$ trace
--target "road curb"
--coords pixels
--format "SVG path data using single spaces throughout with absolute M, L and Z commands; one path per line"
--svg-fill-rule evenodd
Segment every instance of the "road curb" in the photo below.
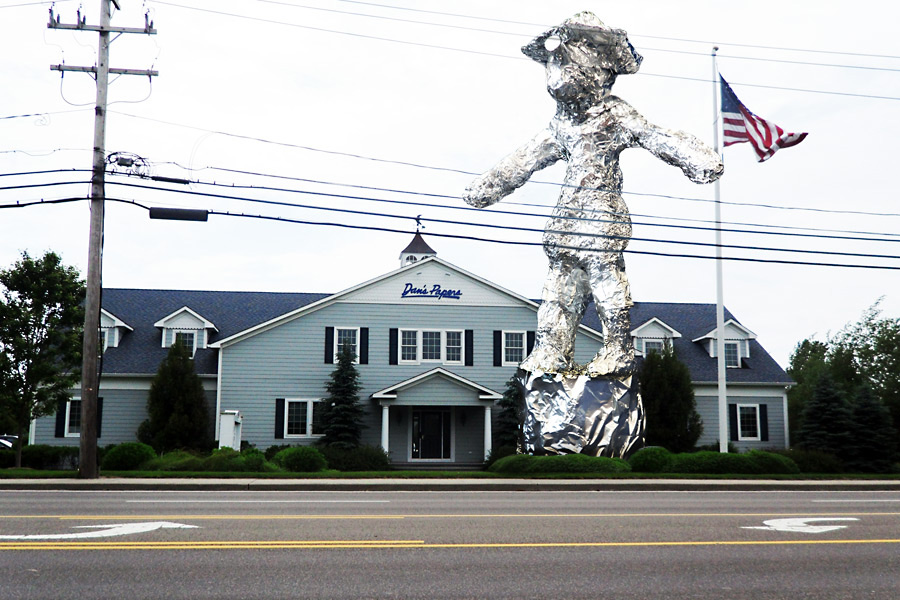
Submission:
M 397 491 L 420 492 L 442 491 L 465 492 L 489 491 L 493 492 L 578 491 L 612 492 L 663 491 L 688 492 L 736 491 L 900 491 L 900 481 L 892 480 L 865 481 L 847 480 L 807 481 L 753 480 L 546 480 L 511 479 L 499 480 L 475 479 L 451 479 L 429 480 L 407 479 L 313 480 L 241 479 L 148 479 L 102 478 L 95 480 L 60 479 L 0 480 L 0 492 L 9 491 L 233 491 L 360 492 Z

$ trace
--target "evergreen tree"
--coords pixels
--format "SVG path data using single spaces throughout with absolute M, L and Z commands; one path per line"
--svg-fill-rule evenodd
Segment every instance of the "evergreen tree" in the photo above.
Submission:
M 839 389 L 830 373 L 826 371 L 820 375 L 812 397 L 806 404 L 802 416 L 802 425 L 799 433 L 802 440 L 800 446 L 806 449 L 821 451 L 837 455 L 850 446 L 853 441 L 855 424 L 850 406 L 845 394 Z
M 365 412 L 360 404 L 358 395 L 361 388 L 358 372 L 354 365 L 356 356 L 346 343 L 337 355 L 337 365 L 325 385 L 329 395 L 326 399 L 323 417 L 324 422 L 322 444 L 341 448 L 352 449 L 359 446 L 362 430 L 366 426 L 363 422 Z
M 80 375 L 82 343 L 84 284 L 75 268 L 63 265 L 59 256 L 51 251 L 36 260 L 23 251 L 21 259 L 8 269 L 0 270 L 0 426 L 14 428 L 0 433 L 13 433 L 18 436 L 15 464 L 21 467 L 21 450 L 29 425 L 33 420 L 53 413 L 60 403 L 71 399 L 70 390 L 77 385 Z
M 703 423 L 696 409 L 696 403 L 689 370 L 675 355 L 671 346 L 667 345 L 661 354 L 653 350 L 644 358 L 639 377 L 642 400 L 646 417 L 646 429 L 645 438 L 647 446 L 661 446 L 673 452 L 684 452 L 693 449 L 703 430 Z
M 802 440 L 800 434 L 803 410 L 812 397 L 818 380 L 821 375 L 829 366 L 827 356 L 829 347 L 826 343 L 810 339 L 806 339 L 797 345 L 790 358 L 790 365 L 787 370 L 788 375 L 797 383 L 787 391 L 788 403 L 789 430 L 794 444 L 800 444 Z
M 515 448 L 520 452 L 522 447 L 522 420 L 524 416 L 524 399 L 514 379 L 511 378 L 507 383 L 503 396 L 498 402 L 499 411 L 496 417 L 494 432 L 494 448 L 506 447 Z
M 194 371 L 194 364 L 189 351 L 177 340 L 169 350 L 152 382 L 147 403 L 148 419 L 143 422 L 138 430 L 138 439 L 150 445 L 159 452 L 177 449 L 205 449 L 210 445 L 208 415 L 205 396 L 201 380 Z
M 853 471 L 886 473 L 892 471 L 897 448 L 897 439 L 890 412 L 884 404 L 873 393 L 869 386 L 861 386 L 856 392 L 853 404 L 853 434 L 852 441 L 841 454 L 846 466 Z

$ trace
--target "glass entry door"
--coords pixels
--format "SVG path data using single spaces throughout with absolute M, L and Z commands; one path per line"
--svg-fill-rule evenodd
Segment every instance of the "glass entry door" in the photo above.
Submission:
M 412 438 L 411 459 L 419 459 L 446 460 L 451 458 L 451 411 L 447 409 L 425 409 L 421 410 L 413 409 L 412 414 Z

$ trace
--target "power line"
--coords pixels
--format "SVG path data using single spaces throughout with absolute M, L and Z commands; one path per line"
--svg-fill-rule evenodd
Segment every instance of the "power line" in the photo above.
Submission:
M 253 215 L 223 211 L 207 210 L 209 215 L 250 218 L 316 226 L 325 226 L 393 233 L 410 234 L 412 231 L 365 225 L 358 225 L 346 223 L 310 221 L 263 215 Z M 887 270 L 900 270 L 900 266 L 864 264 L 830 263 L 743 257 L 723 256 L 721 260 L 732 261 L 788 265 Z M 595 252 L 609 252 L 601 249 L 587 249 L 555 244 L 500 239 L 430 232 L 429 236 L 509 245 L 550 247 Z M 716 260 L 715 256 L 681 254 L 629 249 L 625 249 L 623 253 L 676 258 L 686 258 Z M 87 200 L 89 198 L 65 198 L 53 200 L 43 200 L 11 205 L 0 205 L 0 209 L 19 208 L 38 205 L 55 204 Z M 105 197 L 109 201 L 134 205 L 149 211 L 148 207 L 133 200 Z
M 545 24 L 492 18 L 456 13 L 451 13 L 367 2 L 358 0 L 336 0 L 345 3 L 374 6 L 384 8 L 470 19 L 538 27 L 543 31 L 553 26 Z M 797 52 L 818 53 L 873 58 L 900 59 L 900 56 L 876 54 L 789 47 L 784 47 L 726 42 L 729 46 Z M 648 35 L 637 33 L 630 33 L 629 37 L 642 37 L 662 40 L 703 44 L 708 46 L 715 45 L 727 45 L 723 41 L 704 40 Z
M 435 204 L 402 200 L 345 195 L 270 186 L 244 185 L 216 182 L 207 182 L 195 180 L 193 184 L 232 189 L 241 189 L 280 192 L 374 202 L 432 208 L 466 211 L 493 214 L 544 218 L 551 218 L 550 214 L 468 207 L 461 205 Z M 833 240 L 879 242 L 900 242 L 900 239 L 868 238 L 845 236 L 831 236 L 773 231 L 760 231 L 725 228 L 719 228 L 722 232 L 762 235 L 771 235 Z M 629 221 L 634 225 L 698 231 L 716 231 L 714 227 L 678 225 L 637 221 Z M 567 220 L 621 224 L 629 222 L 607 218 L 590 218 L 574 216 L 552 215 L 556 218 Z M 615 218 L 623 215 L 602 209 L 593 209 L 588 212 Z M 414 192 L 405 192 L 383 188 L 373 188 L 369 186 L 358 186 L 364 189 L 400 193 L 416 194 Z M 900 234 L 863 232 L 860 234 L 869 235 L 896 236 Z M 764 227 L 779 227 L 773 226 L 739 223 L 729 223 L 733 225 Z M 439 195 L 436 197 L 458 200 L 463 200 L 458 196 Z M 310 180 L 304 180 L 331 185 L 343 185 L 335 183 Z M 813 228 L 803 228 L 809 231 L 823 231 Z M 286 206 L 295 206 L 286 202 Z M 631 216 L 649 216 L 631 214 Z M 302 180 L 302 178 L 289 178 Z
M 232 13 L 183 5 L 157 0 L 152 0 L 157 4 L 231 17 L 309 30 L 374 40 L 438 49 L 517 60 L 528 60 L 527 58 L 473 50 L 421 43 L 343 31 L 298 24 Z
M 177 163 L 170 162 L 165 164 L 171 164 L 185 170 L 216 170 L 225 172 L 324 185 L 345 187 L 409 195 L 457 200 L 462 198 L 458 195 L 450 195 L 379 187 L 281 175 L 212 166 L 208 166 L 197 169 L 189 169 Z M 765 228 L 776 228 L 800 231 L 809 231 L 863 235 L 900 236 L 900 233 L 845 230 L 753 223 L 722 221 L 721 224 Z M 631 216 L 678 221 L 706 223 L 717 223 L 716 221 L 653 215 L 631 212 Z M 554 208 L 548 205 L 504 200 L 503 205 L 522 206 L 544 208 Z M 757 205 L 764 208 L 775 208 L 780 209 L 793 208 L 804 211 L 805 207 L 788 207 L 773 205 Z M 743 207 L 758 206 L 754 204 L 721 202 Z M 528 213 L 516 213 L 512 211 L 487 211 L 505 214 L 522 214 L 529 217 Z M 872 216 L 900 216 L 900 213 L 890 213 L 878 214 L 872 213 Z M 709 200 L 673 197 L 669 199 L 676 199 L 708 202 Z M 591 209 L 587 212 L 611 214 L 607 211 Z M 641 195 L 651 195 L 634 192 L 623 191 L 622 194 Z M 235 187 L 235 184 L 221 184 L 225 186 Z M 416 203 L 409 203 L 424 206 L 435 206 Z M 473 209 L 481 212 L 487 209 Z M 809 209 L 820 211 L 826 209 Z M 547 216 L 545 215 L 529 215 L 533 216 Z M 197 181 L 198 185 L 204 183 Z
M 250 136 L 214 130 L 131 114 L 120 111 L 110 110 L 109 112 L 133 118 L 146 120 L 230 137 L 286 147 L 382 163 L 476 176 L 480 173 L 453 168 L 380 158 L 338 151 L 321 149 L 309 146 L 271 140 Z M 840 214 L 887 217 L 899 217 L 900 213 L 884 213 L 849 210 L 822 209 L 813 207 L 790 207 L 757 203 L 743 203 L 722 201 L 721 204 L 742 207 L 755 207 L 771 209 L 805 211 L 832 214 Z M 712 203 L 716 200 L 621 190 L 606 190 L 629 195 L 634 195 L 697 202 Z M 529 183 L 601 191 L 605 191 L 604 188 L 576 186 L 532 179 Z
M 269 19 L 188 6 L 157 0 L 152 0 L 158 4 L 190 10 L 272 24 L 322 32 L 408 45 L 510 59 L 529 61 L 525 56 L 515 56 L 433 44 L 429 44 L 337 30 L 310 26 Z M 798 92 L 884 100 L 900 101 L 900 97 L 812 89 L 787 87 L 735 82 L 731 82 L 731 86 L 757 87 L 767 89 L 774 89 Z M 643 72 L 636 73 L 641 75 L 707 83 L 718 83 L 708 79 Z
M 326 206 L 307 205 L 239 196 L 173 189 L 163 189 L 150 186 L 110 181 L 112 185 L 159 191 L 166 191 L 180 194 L 270 205 L 274 205 L 355 215 L 359 216 L 414 220 L 419 220 L 421 216 L 417 217 L 380 212 L 356 210 Z M 810 250 L 722 244 L 718 247 L 733 249 L 840 256 L 866 258 L 900 259 L 900 255 L 881 255 L 870 253 L 855 253 L 819 250 Z M 547 233 L 555 233 L 583 237 L 589 237 L 603 239 L 626 240 L 655 243 L 709 247 L 717 247 L 712 243 L 677 240 L 665 240 L 630 236 L 546 230 Z M 424 218 L 425 221 L 449 225 L 457 225 L 522 232 L 539 233 L 546 232 L 543 228 L 524 227 L 483 223 L 446 219 Z M 329 194 L 318 192 L 305 192 L 312 195 L 316 195 L 359 200 L 373 200 L 369 198 Z M 666 228 L 673 226 L 659 225 Z M 603 222 L 598 219 L 593 222 Z

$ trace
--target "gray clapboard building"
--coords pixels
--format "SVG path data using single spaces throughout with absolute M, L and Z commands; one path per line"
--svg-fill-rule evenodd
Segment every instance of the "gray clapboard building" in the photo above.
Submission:
M 366 415 L 365 443 L 385 447 L 394 463 L 481 463 L 491 448 L 492 420 L 505 385 L 533 343 L 538 303 L 444 261 L 417 235 L 401 255 L 401 268 L 335 294 L 103 289 L 101 321 L 103 352 L 98 431 L 100 445 L 134 441 L 139 424 L 146 418 L 146 400 L 152 379 L 171 344 L 177 339 L 193 351 L 196 372 L 202 379 L 217 440 L 220 412 L 241 411 L 243 439 L 263 449 L 273 444 L 311 444 L 321 435 L 320 408 L 338 348 L 347 342 L 356 353 Z M 741 448 L 788 447 L 786 388 L 792 381 L 757 341 L 754 333 L 726 312 L 726 353 L 730 438 Z M 705 431 L 700 443 L 715 443 L 718 429 L 715 342 L 715 304 L 636 303 L 632 311 L 633 337 L 638 357 L 669 342 L 690 370 Z M 76 390 L 71 401 L 60 405 L 55 415 L 36 420 L 31 427 L 31 443 L 77 445 L 80 428 L 80 392 Z M 587 363 L 602 343 L 602 331 L 591 306 L 576 338 L 576 360 Z

